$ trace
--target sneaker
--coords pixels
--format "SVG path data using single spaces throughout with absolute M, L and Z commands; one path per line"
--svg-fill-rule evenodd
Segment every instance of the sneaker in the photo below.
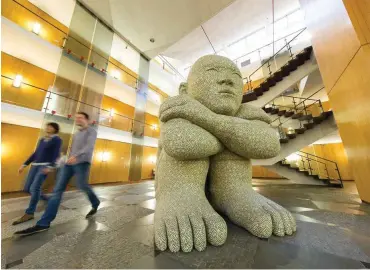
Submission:
M 91 217 L 97 213 L 97 208 L 92 208 L 86 216 L 86 220 L 87 219 Z
M 48 230 L 49 228 L 49 226 L 41 226 L 38 225 L 31 227 L 24 230 L 18 231 L 13 234 L 15 235 L 24 236 L 33 234 Z
M 34 215 L 32 214 L 24 214 L 22 217 L 12 223 L 12 225 L 17 225 L 28 221 L 34 219 Z

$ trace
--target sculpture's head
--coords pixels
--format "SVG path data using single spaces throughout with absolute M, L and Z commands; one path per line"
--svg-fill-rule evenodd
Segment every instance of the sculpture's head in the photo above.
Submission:
M 230 115 L 235 115 L 241 105 L 243 92 L 243 83 L 241 74 L 237 66 L 229 59 L 225 57 L 216 55 L 208 55 L 202 57 L 195 62 L 191 69 L 188 77 L 187 84 L 183 84 L 181 91 L 186 91 L 189 95 L 197 100 L 214 112 L 219 114 Z

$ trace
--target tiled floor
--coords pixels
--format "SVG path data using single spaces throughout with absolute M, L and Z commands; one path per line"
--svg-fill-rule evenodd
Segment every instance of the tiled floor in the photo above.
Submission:
M 28 198 L 15 198 L 2 200 L 2 268 L 370 268 L 370 205 L 361 204 L 353 184 L 347 184 L 345 189 L 293 185 L 285 181 L 275 181 L 255 180 L 254 184 L 256 191 L 272 199 L 291 210 L 297 219 L 298 230 L 295 235 L 281 238 L 272 236 L 269 240 L 262 240 L 252 236 L 245 230 L 229 223 L 228 238 L 226 244 L 220 247 L 207 247 L 205 252 L 177 253 L 161 252 L 155 251 L 153 241 L 153 219 L 156 202 L 153 181 L 129 185 L 97 187 L 96 191 L 102 202 L 101 207 L 95 218 L 88 221 L 83 218 L 90 208 L 89 203 L 81 193 L 75 191 L 66 193 L 57 218 L 49 231 L 28 237 L 17 238 L 11 237 L 14 231 L 33 225 L 36 220 L 23 225 L 11 226 L 12 221 L 21 214 L 28 202 Z M 42 214 L 44 207 L 41 203 L 36 218 Z

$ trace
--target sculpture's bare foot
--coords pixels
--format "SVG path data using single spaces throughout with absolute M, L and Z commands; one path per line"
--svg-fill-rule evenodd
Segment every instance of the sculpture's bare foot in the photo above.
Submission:
M 159 198 L 156 208 L 154 226 L 155 224 L 155 241 L 157 248 L 163 251 L 169 248 L 170 251 L 175 252 L 181 250 L 185 252 L 190 252 L 194 248 L 200 251 L 206 249 L 207 241 L 212 245 L 217 246 L 221 245 L 225 242 L 227 235 L 227 229 L 226 224 L 222 217 L 216 213 L 207 200 L 204 193 L 194 193 L 179 189 L 177 193 L 167 194 L 166 198 Z
M 255 236 L 263 238 L 268 238 L 273 234 L 278 236 L 291 235 L 296 231 L 296 224 L 294 219 L 290 212 L 281 206 L 257 193 L 253 189 L 248 187 L 249 188 L 242 188 L 242 193 L 240 190 L 229 195 L 224 194 L 220 196 L 226 196 L 230 199 L 223 201 L 222 205 L 217 207 L 229 217 L 233 222 L 246 229 Z M 213 199 L 217 202 L 217 197 Z
M 250 161 L 244 159 L 228 151 L 224 151 L 211 160 L 211 184 L 210 189 L 213 203 L 216 209 L 222 212 L 230 218 L 236 224 L 243 227 L 255 236 L 263 238 L 268 238 L 273 234 L 278 236 L 291 235 L 296 231 L 296 224 L 294 219 L 290 212 L 281 206 L 257 193 L 252 187 L 250 183 L 251 175 L 251 166 Z
M 157 203 L 155 213 L 154 225 L 155 233 L 155 241 L 157 248 L 163 251 L 168 249 L 173 252 L 181 250 L 185 252 L 189 252 L 194 248 L 200 251 L 206 249 L 207 241 L 211 244 L 216 246 L 221 245 L 225 242 L 227 235 L 227 227 L 225 222 L 221 216 L 214 210 L 206 198 L 204 188 L 209 165 L 209 158 L 204 159 L 185 161 L 180 161 L 168 156 L 166 152 L 162 150 L 157 168 L 158 172 L 156 176 L 157 185 L 156 192 L 156 197 Z

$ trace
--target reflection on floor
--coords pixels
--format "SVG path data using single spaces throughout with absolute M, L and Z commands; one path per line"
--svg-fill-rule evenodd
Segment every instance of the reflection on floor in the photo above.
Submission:
M 281 238 L 273 237 L 268 240 L 262 240 L 252 236 L 246 231 L 230 223 L 227 243 L 221 247 L 209 247 L 203 252 L 180 253 L 158 252 L 153 249 L 153 221 L 155 205 L 154 183 L 150 181 L 138 184 L 102 187 L 95 188 L 102 201 L 101 208 L 94 219 L 88 221 L 83 218 L 91 206 L 80 192 L 70 192 L 66 193 L 57 218 L 49 231 L 36 235 L 20 238 L 12 238 L 13 231 L 30 226 L 37 221 L 33 221 L 15 227 L 10 225 L 14 219 L 22 214 L 28 202 L 28 198 L 7 199 L 2 201 L 2 268 L 365 268 L 370 266 L 370 206 L 362 204 L 352 184 L 348 184 L 345 189 L 292 185 L 286 182 L 258 180 L 254 182 L 255 190 L 292 210 L 297 220 L 298 230 L 294 236 Z M 44 206 L 40 205 L 35 220 L 42 214 Z

